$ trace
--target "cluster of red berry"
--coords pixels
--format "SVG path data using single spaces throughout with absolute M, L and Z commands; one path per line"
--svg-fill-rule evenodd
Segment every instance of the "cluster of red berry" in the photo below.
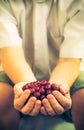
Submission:
M 25 84 L 22 89 L 23 89 L 23 91 L 27 89 L 30 89 L 31 94 L 29 95 L 31 96 L 35 96 L 37 99 L 42 100 L 44 98 L 54 90 L 58 90 L 59 92 L 59 90 L 56 86 L 55 84 L 50 84 L 48 81 L 44 80 L 42 81 L 36 81 L 29 83 Z

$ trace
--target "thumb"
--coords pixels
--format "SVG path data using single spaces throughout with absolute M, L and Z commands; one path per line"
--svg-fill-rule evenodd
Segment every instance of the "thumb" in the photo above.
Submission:
M 66 97 L 69 99 L 71 98 L 69 93 L 66 93 L 65 96 Z
M 18 98 L 23 92 L 22 87 L 27 83 L 25 82 L 19 82 L 21 83 L 16 83 L 14 86 L 14 92 L 15 98 Z
M 63 83 L 65 84 L 61 84 L 60 87 L 60 92 L 64 95 L 69 93 L 69 87 L 67 83 Z

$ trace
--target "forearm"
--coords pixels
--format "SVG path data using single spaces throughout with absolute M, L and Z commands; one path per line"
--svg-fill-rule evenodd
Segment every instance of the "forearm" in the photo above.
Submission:
M 72 85 L 75 81 L 79 75 L 80 71 L 80 59 L 68 58 L 64 58 L 66 59 L 61 58 L 61 60 L 60 58 L 56 67 L 55 67 L 51 74 L 50 81 L 50 82 L 54 83 L 55 82 L 64 82 L 67 83 L 71 88 Z
M 21 47 L 5 47 L 7 48 L 3 48 L 1 52 L 1 58 L 2 56 L 1 60 L 2 58 L 2 63 L 4 70 L 10 78 L 14 83 L 21 82 L 26 82 L 24 81 L 28 82 L 35 81 L 36 79 L 30 67 L 27 63 L 24 57 L 23 51 Z

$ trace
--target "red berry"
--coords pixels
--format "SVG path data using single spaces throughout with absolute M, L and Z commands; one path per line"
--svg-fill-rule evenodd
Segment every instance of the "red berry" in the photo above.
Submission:
M 34 87 L 35 91 L 39 91 L 39 86 L 36 86 Z
M 31 83 L 27 83 L 29 89 L 30 87 L 31 89 Z
M 51 90 L 55 90 L 59 91 L 59 88 L 55 85 L 57 84 L 51 84 Z
M 29 84 L 31 89 L 32 88 L 34 87 L 34 83 L 32 82 Z
M 51 84 L 47 81 L 45 80 L 41 80 L 43 81 L 36 81 L 29 83 L 28 83 L 25 85 L 24 85 L 22 89 L 23 89 L 23 91 L 27 89 L 30 89 L 31 93 L 30 96 L 35 96 L 37 99 L 42 100 L 49 94 L 53 93 L 51 92 L 55 90 L 60 91 L 60 89 L 55 85 L 57 84 Z
M 40 100 L 43 100 L 46 96 L 45 95 L 41 95 L 40 98 Z
M 39 86 L 40 85 L 40 81 L 36 80 L 38 81 L 36 81 L 32 84 L 34 84 L 34 86 Z
M 51 94 L 51 90 L 46 90 L 46 95 Z
M 31 94 L 34 94 L 35 93 L 35 89 L 33 87 L 31 90 Z
M 51 85 L 49 83 L 47 86 L 48 89 L 51 89 Z
M 45 88 L 46 90 L 51 89 L 51 85 L 49 84 L 45 86 Z
M 40 94 L 44 94 L 45 92 L 45 90 L 42 86 L 39 90 Z
M 28 84 L 27 84 L 23 86 L 23 91 L 27 89 L 28 89 Z
M 45 80 L 43 80 L 39 83 L 44 86 L 47 85 L 48 82 Z
M 39 92 L 35 92 L 34 95 L 38 100 L 40 97 L 40 93 Z

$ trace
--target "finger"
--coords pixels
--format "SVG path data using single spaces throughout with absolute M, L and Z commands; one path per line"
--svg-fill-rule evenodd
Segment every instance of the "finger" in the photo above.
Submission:
M 39 112 L 41 105 L 41 101 L 39 100 L 37 100 L 33 109 L 29 114 L 29 115 L 34 116 L 36 116 Z
M 14 107 L 19 110 L 22 108 L 30 95 L 30 90 L 25 90 L 19 98 L 16 97 L 14 100 Z
M 45 108 L 43 107 L 45 106 L 41 106 L 40 111 L 43 115 L 48 115 L 48 114 Z
M 55 115 L 55 112 L 51 106 L 48 100 L 46 98 L 44 99 L 43 99 L 42 103 L 45 108 L 46 112 L 47 110 L 48 115 L 52 115 L 51 116 Z
M 70 95 L 71 94 L 67 93 L 65 95 L 66 98 L 71 99 Z
M 53 91 L 52 93 L 60 104 L 66 109 L 70 109 L 72 104 L 71 99 L 70 97 L 70 99 L 64 96 L 59 92 L 57 91 Z
M 68 94 L 69 88 L 68 84 L 64 83 L 65 84 L 60 85 L 60 92 L 65 95 L 67 92 Z
M 21 110 L 21 112 L 25 114 L 29 114 L 32 110 L 33 109 L 36 102 L 36 98 L 35 97 L 31 97 Z
M 59 105 L 59 103 L 53 95 L 49 94 L 47 97 L 47 98 L 55 112 L 58 114 L 62 114 L 65 110 L 61 105 L 60 103 Z

